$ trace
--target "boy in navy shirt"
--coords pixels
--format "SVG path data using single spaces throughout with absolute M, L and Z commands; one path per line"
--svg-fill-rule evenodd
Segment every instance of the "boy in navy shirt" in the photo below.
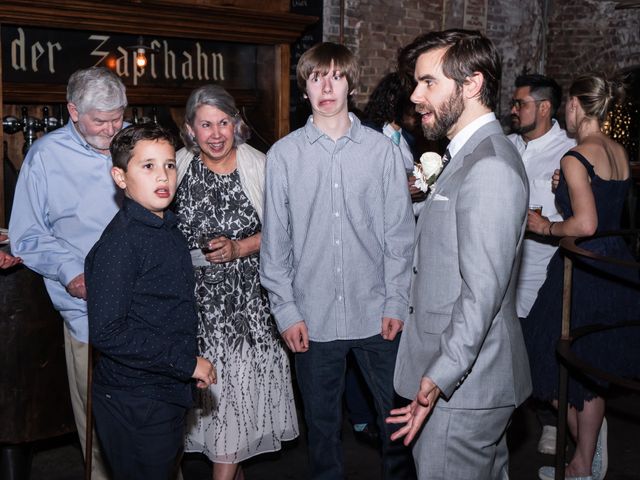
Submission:
M 216 382 L 216 371 L 209 361 L 197 356 L 196 337 L 197 322 L 193 270 L 186 241 L 177 228 L 175 214 L 166 210 L 176 191 L 175 152 L 171 134 L 160 126 L 147 124 L 126 128 L 115 136 L 110 147 L 113 165 L 111 173 L 115 183 L 125 192 L 124 204 L 89 253 L 85 261 L 90 343 L 101 353 L 93 374 L 93 408 L 97 432 L 114 479 L 169 479 L 175 476 L 182 449 L 185 411 L 192 405 L 192 377 L 200 389 Z

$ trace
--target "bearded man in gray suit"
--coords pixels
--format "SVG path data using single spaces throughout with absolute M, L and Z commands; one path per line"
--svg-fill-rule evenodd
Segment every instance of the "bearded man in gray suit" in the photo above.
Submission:
M 401 51 L 400 60 L 413 75 L 417 84 L 411 98 L 422 118 L 422 127 L 427 139 L 449 138 L 444 167 L 431 190 L 417 224 L 409 316 L 400 344 L 395 370 L 394 386 L 399 395 L 413 400 L 408 407 L 392 410 L 387 422 L 404 424 L 391 438 L 395 440 L 402 437 L 407 445 L 416 437 L 413 454 L 420 479 L 487 479 L 508 478 L 508 453 L 505 433 L 513 410 L 528 397 L 531 387 L 528 361 L 515 306 L 515 290 L 528 205 L 528 181 L 519 154 L 504 134 L 494 114 L 501 73 L 500 58 L 493 44 L 478 32 L 449 30 L 422 35 Z

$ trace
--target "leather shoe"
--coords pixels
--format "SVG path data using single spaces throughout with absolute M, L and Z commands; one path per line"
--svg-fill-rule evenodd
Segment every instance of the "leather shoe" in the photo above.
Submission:
M 540 480 L 555 480 L 555 467 L 547 466 L 542 466 L 538 472 L 538 476 Z M 595 478 L 591 475 L 587 476 L 565 476 L 564 479 L 567 480 L 595 480 Z

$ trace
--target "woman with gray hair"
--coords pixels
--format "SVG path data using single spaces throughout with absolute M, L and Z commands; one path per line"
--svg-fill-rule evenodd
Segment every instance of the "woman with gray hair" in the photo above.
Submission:
M 179 186 L 175 205 L 179 226 L 190 245 L 196 281 L 195 293 L 199 311 L 198 343 L 200 355 L 215 363 L 218 370 L 218 384 L 198 393 L 197 407 L 189 413 L 185 451 L 204 453 L 214 463 L 213 474 L 215 480 L 229 480 L 243 477 L 238 463 L 255 455 L 281 449 L 281 442 L 298 437 L 298 427 L 291 382 L 289 362 L 268 307 L 268 300 L 261 286 L 258 272 L 263 200 L 265 155 L 245 143 L 250 131 L 243 121 L 230 94 L 217 85 L 206 85 L 195 90 L 187 101 L 183 134 L 186 147 L 177 153 Z

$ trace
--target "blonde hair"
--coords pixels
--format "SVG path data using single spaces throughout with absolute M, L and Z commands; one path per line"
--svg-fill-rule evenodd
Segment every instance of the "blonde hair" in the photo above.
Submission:
M 597 119 L 599 122 L 603 122 L 606 118 L 609 111 L 616 102 L 624 99 L 624 86 L 621 82 L 609 80 L 602 74 L 596 73 L 593 73 L 581 76 L 574 80 L 569 90 L 569 96 L 577 98 L 586 116 Z

